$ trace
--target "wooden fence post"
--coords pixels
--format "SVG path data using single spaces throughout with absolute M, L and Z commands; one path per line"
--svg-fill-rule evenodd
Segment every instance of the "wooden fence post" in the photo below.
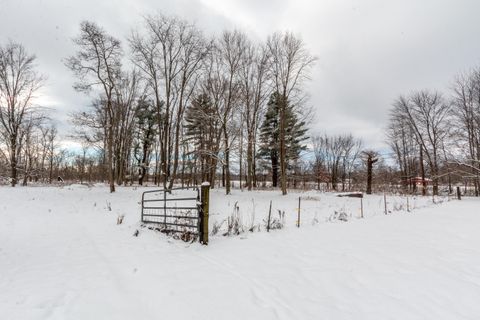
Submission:
M 299 197 L 298 200 L 298 215 L 297 226 L 299 229 L 300 225 L 300 218 L 301 202 L 301 197 Z
M 208 245 L 208 236 L 209 232 L 208 228 L 209 218 L 209 196 L 210 184 L 207 182 L 203 182 L 201 186 L 201 208 L 202 206 L 200 221 L 200 243 L 205 244 L 203 245 Z
M 460 188 L 461 187 L 457 186 L 457 196 L 458 200 L 461 200 L 461 193 Z
M 407 204 L 407 212 L 410 212 L 409 201 L 408 194 L 406 198 Z

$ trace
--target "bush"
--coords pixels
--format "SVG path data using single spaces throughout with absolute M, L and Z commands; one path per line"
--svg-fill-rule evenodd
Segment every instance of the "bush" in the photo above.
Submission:
M 348 216 L 344 209 L 339 210 L 341 211 L 334 211 L 334 213 L 327 219 L 330 221 L 336 221 L 336 220 L 340 221 L 347 222 L 349 217 Z
M 270 227 L 269 225 L 270 230 L 281 229 L 285 226 L 285 211 L 278 210 L 278 218 L 274 218 L 270 220 Z M 268 231 L 268 216 L 266 220 L 264 220 L 265 226 L 265 227 Z
M 238 202 L 235 202 L 233 211 L 231 215 L 227 219 L 227 231 L 223 234 L 224 236 L 239 235 L 239 234 L 244 232 L 244 228 L 242 223 L 239 209 Z

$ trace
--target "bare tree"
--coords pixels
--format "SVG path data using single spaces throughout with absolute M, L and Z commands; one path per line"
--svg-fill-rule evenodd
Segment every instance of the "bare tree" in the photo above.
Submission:
M 242 60 L 240 75 L 242 92 L 241 98 L 243 107 L 242 112 L 246 127 L 247 138 L 247 173 L 246 184 L 249 192 L 255 184 L 255 160 L 257 139 L 257 135 L 261 122 L 261 117 L 263 116 L 266 102 L 271 92 L 267 82 L 268 52 L 264 46 L 256 44 L 248 40 L 245 44 L 244 54 Z
M 181 137 L 181 127 L 186 106 L 191 98 L 197 83 L 198 73 L 201 67 L 201 63 L 209 49 L 209 47 L 200 31 L 192 24 L 179 18 L 160 15 L 146 17 L 145 22 L 145 36 L 135 31 L 129 41 L 133 52 L 133 61 L 140 69 L 147 80 L 155 102 L 158 112 L 161 167 L 163 184 L 165 188 L 172 188 L 178 171 Z
M 135 70 L 129 73 L 123 73 L 118 82 L 114 102 L 114 117 L 113 126 L 114 144 L 115 176 L 118 186 L 125 182 L 125 176 L 128 171 L 130 154 L 132 149 L 135 121 L 137 116 L 139 103 L 145 98 L 143 86 L 140 82 L 138 73 Z
M 401 180 L 404 190 L 410 189 L 412 193 L 416 193 L 416 184 L 414 178 L 418 175 L 417 168 L 419 165 L 418 155 L 420 149 L 414 132 L 409 124 L 409 120 L 402 116 L 402 113 L 398 113 L 394 110 L 392 110 L 387 129 L 387 141 L 394 155 L 394 158 L 398 165 L 401 175 Z
M 361 140 L 356 138 L 351 134 L 347 134 L 331 136 L 325 134 L 322 136 L 316 136 L 312 138 L 314 155 L 315 159 L 314 166 L 317 177 L 317 183 L 320 184 L 320 180 L 328 180 L 333 190 L 337 190 L 340 179 L 342 183 L 342 192 L 346 189 L 347 179 L 349 189 L 351 185 L 352 173 L 358 160 L 362 144 Z
M 362 140 L 354 138 L 352 134 L 341 136 L 340 142 L 343 150 L 341 165 L 341 171 L 342 191 L 345 191 L 347 187 L 347 179 L 348 181 L 348 190 L 351 186 L 351 174 L 358 160 L 362 145 Z
M 183 120 L 186 108 L 192 99 L 198 85 L 203 61 L 211 48 L 204 38 L 201 32 L 192 25 L 187 25 L 183 33 L 178 35 L 181 39 L 180 64 L 180 73 L 178 78 L 175 82 L 174 87 L 178 98 L 177 99 L 174 139 L 173 162 L 169 187 L 171 189 L 177 176 L 179 160 L 179 147 L 181 143 L 181 137 Z
M 107 132 L 106 143 L 108 178 L 111 192 L 115 192 L 115 182 L 113 154 L 114 134 L 114 123 L 115 118 L 114 103 L 115 92 L 121 73 L 121 59 L 123 54 L 119 40 L 106 33 L 106 31 L 93 22 L 85 21 L 80 24 L 80 35 L 73 40 L 78 49 L 77 53 L 66 60 L 66 66 L 71 69 L 78 78 L 78 82 L 74 86 L 76 90 L 87 92 L 97 87 L 101 88 L 105 101 L 104 111 L 105 115 Z
M 218 42 L 218 54 L 220 54 L 224 74 L 226 81 L 226 88 L 224 98 L 223 107 L 220 112 L 223 137 L 224 153 L 224 168 L 225 176 L 226 194 L 230 194 L 231 183 L 230 166 L 230 158 L 231 138 L 229 132 L 229 125 L 233 120 L 233 114 L 239 98 L 240 84 L 239 78 L 242 64 L 242 60 L 246 47 L 246 35 L 238 31 L 231 32 L 227 31 L 222 34 L 222 36 Z
M 477 197 L 480 193 L 480 68 L 476 68 L 467 73 L 460 74 L 456 78 L 453 87 L 453 97 L 452 112 L 455 123 L 455 128 L 452 133 L 456 142 L 456 147 L 460 150 L 465 150 L 464 157 L 466 161 L 459 161 L 468 164 L 467 169 L 471 175 L 475 176 L 474 183 L 475 193 Z
M 280 161 L 281 187 L 283 196 L 287 193 L 286 166 L 285 129 L 286 108 L 287 101 L 291 101 L 295 104 L 296 100 L 302 96 L 302 86 L 304 81 L 308 79 L 309 71 L 317 59 L 309 53 L 301 39 L 288 32 L 282 33 L 275 33 L 268 38 L 267 42 L 267 46 L 269 53 L 270 74 L 276 91 L 280 94 L 283 102 L 280 111 Z
M 20 143 L 22 151 L 21 163 L 18 165 L 18 169 L 23 172 L 23 181 L 22 185 L 26 186 L 28 181 L 38 181 L 43 172 L 43 165 L 46 155 L 42 140 L 44 137 L 47 138 L 46 121 L 48 118 L 43 114 L 39 112 L 32 112 L 21 127 L 21 143 Z
M 198 150 L 202 154 L 208 159 L 208 162 L 202 170 L 202 176 L 206 174 L 212 187 L 215 187 L 215 180 L 217 165 L 220 160 L 223 169 L 224 163 L 219 155 L 220 151 L 222 135 L 223 134 L 222 125 L 224 105 L 227 88 L 227 80 L 223 71 L 223 63 L 219 51 L 218 46 L 214 45 L 204 61 L 204 73 L 201 82 L 201 92 L 195 104 L 192 103 L 192 107 L 196 105 L 203 105 L 202 110 L 197 113 L 199 120 L 208 122 L 207 129 L 204 134 L 208 138 L 208 142 Z M 208 170 L 208 173 L 203 170 Z
M 88 110 L 84 111 L 75 112 L 70 115 L 70 120 L 74 127 L 72 138 L 93 149 L 97 154 L 101 169 L 97 177 L 98 180 L 105 181 L 105 176 L 107 163 L 106 159 L 107 141 L 108 132 L 106 114 L 104 109 L 105 103 L 105 99 L 101 98 L 94 99 Z
M 34 101 L 35 95 L 41 87 L 44 81 L 44 77 L 35 70 L 35 56 L 29 54 L 21 44 L 13 42 L 9 42 L 4 46 L 0 46 L 0 131 L 4 139 L 8 149 L 8 157 L 10 164 L 11 185 L 14 187 L 17 183 L 17 163 L 20 150 L 20 132 L 25 123 L 32 115 L 35 110 Z
M 53 168 L 55 156 L 55 151 L 58 147 L 57 142 L 57 137 L 58 133 L 57 128 L 53 126 L 49 128 L 46 138 L 46 147 L 47 157 L 49 165 L 48 174 L 48 180 L 49 184 L 51 184 L 53 180 Z
M 420 147 L 420 166 L 423 166 L 423 156 L 426 156 L 431 172 L 433 183 L 433 191 L 434 195 L 438 195 L 439 162 L 442 143 L 449 133 L 448 118 L 450 111 L 450 104 L 447 103 L 439 92 L 432 92 L 425 90 L 413 93 L 409 98 L 401 97 L 394 103 L 394 109 L 397 114 L 406 120 L 411 128 Z
M 320 190 L 322 182 L 328 181 L 327 161 L 328 151 L 326 145 L 325 146 L 326 140 L 321 136 L 314 136 L 311 138 L 312 144 L 312 148 L 314 159 L 312 163 L 313 174 L 315 178 L 317 185 L 317 189 Z

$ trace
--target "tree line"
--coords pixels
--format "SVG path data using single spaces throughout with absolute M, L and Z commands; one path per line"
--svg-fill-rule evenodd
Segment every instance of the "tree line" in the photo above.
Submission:
M 75 77 L 74 89 L 91 97 L 91 104 L 70 115 L 71 137 L 81 145 L 74 150 L 59 147 L 61 140 L 46 108 L 37 105 L 34 100 L 47 79 L 36 70 L 35 58 L 21 44 L 11 41 L 0 47 L 0 176 L 7 177 L 13 187 L 19 182 L 38 181 L 51 183 L 59 177 L 82 182 L 107 181 L 113 193 L 116 185 L 150 182 L 168 189 L 175 184 L 196 185 L 206 180 L 213 186 L 221 184 L 229 194 L 234 183 L 248 190 L 269 185 L 280 188 L 285 195 L 289 186 L 339 191 L 362 190 L 395 190 L 426 194 L 431 183 L 432 194 L 439 194 L 439 186 L 465 183 L 473 186 L 475 194 L 479 195 L 480 153 L 480 68 L 456 76 L 449 94 L 425 89 L 400 96 L 393 102 L 385 137 L 392 154 L 366 148 L 360 139 L 349 133 L 336 135 L 312 135 L 307 131 L 312 112 L 308 105 L 305 87 L 317 58 L 311 54 L 302 39 L 289 32 L 275 32 L 262 41 L 254 40 L 240 30 L 226 30 L 215 36 L 208 36 L 194 24 L 177 17 L 158 14 L 145 17 L 142 26 L 124 39 L 117 39 L 96 23 L 83 21 L 74 40 L 75 54 L 65 58 L 65 65 Z
M 404 188 L 416 193 L 417 185 L 416 181 L 420 182 L 421 193 L 426 195 L 428 184 L 432 183 L 432 191 L 434 195 L 439 194 L 439 185 L 447 185 L 451 193 L 453 183 L 463 183 L 472 187 L 475 195 L 479 196 L 480 158 L 480 68 L 474 68 L 469 71 L 458 74 L 452 83 L 450 93 L 444 94 L 437 90 L 423 90 L 415 91 L 407 95 L 402 95 L 395 101 L 391 110 L 387 134 L 388 141 L 399 169 Z
M 168 189 L 180 179 L 190 185 L 205 181 L 215 184 L 220 169 L 226 193 L 230 193 L 233 156 L 239 162 L 240 176 L 246 175 L 246 188 L 250 189 L 257 184 L 256 171 L 261 154 L 266 156 L 273 147 L 277 153 L 273 171 L 278 171 L 282 193 L 286 193 L 288 164 L 299 159 L 304 142 L 306 109 L 304 85 L 316 60 L 299 37 L 290 32 L 274 33 L 263 42 L 254 41 L 241 31 L 224 31 L 218 36 L 207 36 L 194 24 L 180 18 L 158 14 L 144 18 L 142 29 L 135 30 L 122 42 L 96 23 L 88 21 L 81 22 L 79 33 L 73 40 L 76 51 L 74 55 L 65 59 L 65 64 L 75 77 L 74 89 L 93 97 L 91 105 L 71 115 L 71 122 L 75 129 L 72 135 L 83 145 L 83 155 L 74 161 L 85 166 L 86 159 L 94 157 L 103 174 L 96 178 L 108 180 L 111 192 L 115 191 L 115 187 L 135 179 L 140 185 L 148 175 L 158 184 Z M 18 170 L 22 167 L 22 176 L 31 178 L 34 174 L 27 172 L 25 161 L 18 159 L 27 156 L 25 129 L 30 126 L 39 132 L 41 119 L 48 119 L 45 110 L 35 106 L 32 100 L 46 79 L 35 70 L 35 56 L 27 53 L 22 45 L 11 42 L 1 48 L 1 116 L 4 165 L 10 167 L 10 180 L 13 187 L 17 184 Z M 269 111 L 269 118 L 278 120 L 278 128 L 264 129 L 264 133 L 274 130 L 278 138 L 274 141 L 260 141 L 260 132 L 268 105 L 276 107 Z M 297 137 L 291 139 L 290 125 L 296 126 Z M 54 172 L 52 163 L 49 171 Z M 46 155 L 50 160 L 55 157 Z

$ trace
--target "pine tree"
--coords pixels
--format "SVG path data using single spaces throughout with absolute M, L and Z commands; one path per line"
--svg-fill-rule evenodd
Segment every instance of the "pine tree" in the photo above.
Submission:
M 260 129 L 260 144 L 259 156 L 271 160 L 272 180 L 273 187 L 278 186 L 278 173 L 280 166 L 280 143 L 279 139 L 280 133 L 280 117 L 281 95 L 275 91 L 270 97 L 267 107 L 265 118 Z M 288 168 L 291 163 L 299 158 L 300 152 L 306 149 L 306 145 L 302 143 L 307 139 L 306 134 L 305 122 L 299 120 L 297 115 L 294 110 L 293 106 L 287 100 L 286 117 L 285 144 L 286 148 L 286 167 Z
M 209 96 L 206 94 L 200 94 L 195 98 L 187 109 L 185 115 L 185 142 L 193 145 L 194 149 L 189 156 L 193 156 L 192 161 L 196 164 L 199 160 L 199 169 L 202 181 L 208 181 L 213 185 L 216 168 L 220 137 L 220 126 L 217 114 Z
M 136 125 L 134 142 L 133 147 L 133 154 L 137 162 L 139 169 L 139 185 L 143 185 L 143 181 L 147 172 L 150 160 L 150 156 L 155 137 L 157 136 L 158 130 L 157 125 L 156 110 L 153 102 L 144 100 L 139 102 L 136 118 Z

